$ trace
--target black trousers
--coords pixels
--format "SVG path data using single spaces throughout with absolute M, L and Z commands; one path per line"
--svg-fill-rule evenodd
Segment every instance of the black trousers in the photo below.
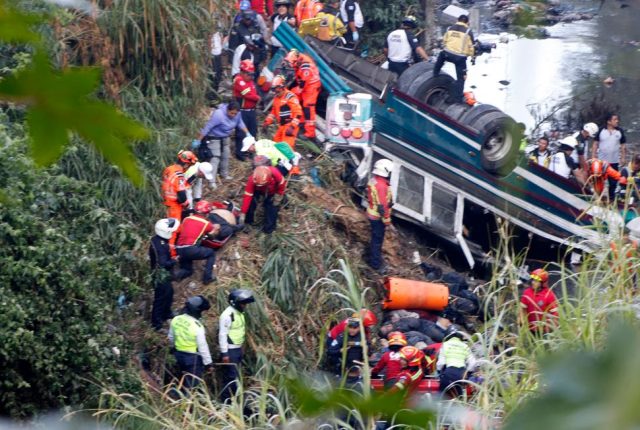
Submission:
M 279 208 L 273 204 L 273 195 L 265 195 L 265 193 L 255 192 L 245 218 L 245 222 L 248 224 L 253 224 L 255 213 L 258 203 L 262 200 L 265 211 L 265 219 L 262 232 L 269 234 L 276 230 Z
M 223 382 L 224 386 L 220 394 L 221 402 L 226 402 L 234 396 L 238 389 L 240 370 L 243 355 L 242 348 L 235 348 L 227 350 L 230 363 L 223 366 Z
M 615 193 L 618 182 L 618 181 L 612 178 L 608 178 L 608 192 L 609 202 L 613 202 L 615 198 Z M 610 166 L 617 171 L 619 171 L 619 163 L 609 163 Z
M 467 67 L 466 63 L 467 57 L 465 56 L 452 54 L 443 50 L 439 54 L 434 67 L 433 74 L 434 76 L 438 76 L 445 61 L 453 63 L 455 65 L 456 73 L 456 86 L 454 89 L 454 95 L 453 95 L 457 102 L 463 102 L 464 98 L 463 91 L 464 93 L 464 84 L 467 72 Z
M 383 266 L 382 249 L 386 227 L 382 220 L 370 220 L 371 232 L 371 237 L 369 249 L 368 264 L 374 269 L 378 270 Z
M 163 281 L 156 281 L 154 284 L 154 299 L 152 307 L 151 322 L 153 328 L 157 330 L 161 329 L 165 320 L 171 318 L 171 309 L 174 292 L 173 286 L 170 278 Z
M 451 394 L 455 396 L 460 396 L 462 393 L 462 387 L 458 384 L 452 386 L 447 390 L 450 385 L 455 383 L 464 379 L 465 373 L 465 368 L 450 367 L 446 367 L 440 376 L 440 382 L 439 391 L 442 392 L 448 391 Z
M 214 55 L 211 59 L 211 65 L 212 73 L 211 84 L 214 91 L 218 92 L 220 83 L 222 78 L 222 55 Z
M 249 132 L 252 136 L 257 137 L 257 131 L 258 127 L 257 122 L 257 115 L 255 109 L 250 110 L 242 110 L 240 111 L 242 119 L 246 126 Z M 240 130 L 236 130 L 235 149 L 235 155 L 238 160 L 244 161 L 246 154 L 241 152 L 242 144 L 242 140 L 247 136 L 244 132 Z
M 399 76 L 407 69 L 411 66 L 408 62 L 396 62 L 389 60 L 388 61 L 389 65 L 388 70 L 395 73 Z
M 215 250 L 213 249 L 201 246 L 191 246 L 183 248 L 177 248 L 177 252 L 180 258 L 180 265 L 181 271 L 180 278 L 185 278 L 193 274 L 193 261 L 198 260 L 206 260 L 203 275 L 203 282 L 207 283 L 212 280 L 213 270 L 213 266 L 215 262 Z
M 199 384 L 199 378 L 202 378 L 204 368 L 202 358 L 199 354 L 179 351 L 174 352 L 175 357 L 183 377 L 183 386 L 188 389 L 195 387 Z

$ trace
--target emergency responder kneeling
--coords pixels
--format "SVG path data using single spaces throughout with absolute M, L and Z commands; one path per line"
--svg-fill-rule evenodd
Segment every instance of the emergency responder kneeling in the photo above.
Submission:
M 465 335 L 456 325 L 452 325 L 446 330 L 443 344 L 440 350 L 436 366 L 440 376 L 440 382 L 439 391 L 452 397 L 459 397 L 462 393 L 462 389 L 459 383 L 465 379 L 467 371 L 474 371 L 476 364 L 476 360 L 469 346 L 464 341 Z
M 218 338 L 221 355 L 221 359 L 224 364 L 223 373 L 223 383 L 224 387 L 221 393 L 221 401 L 226 402 L 234 396 L 238 388 L 238 381 L 240 374 L 240 367 L 243 356 L 243 346 L 246 336 L 246 324 L 244 312 L 246 305 L 255 302 L 252 291 L 245 289 L 235 289 L 229 294 L 228 299 L 230 305 L 223 312 L 220 317 Z
M 205 335 L 205 329 L 200 320 L 202 312 L 210 309 L 210 302 L 204 297 L 200 295 L 188 298 L 182 314 L 172 319 L 168 336 L 171 346 L 175 349 L 174 354 L 182 375 L 184 388 L 192 388 L 199 384 L 205 368 L 210 369 L 212 365 L 212 359 Z
M 456 69 L 456 87 L 454 93 L 454 98 L 456 102 L 464 102 L 464 82 L 466 78 L 467 70 L 467 56 L 473 56 L 475 52 L 474 45 L 474 36 L 468 24 L 469 20 L 467 15 L 461 15 L 458 19 L 457 23 L 450 27 L 445 34 L 443 40 L 443 49 L 439 54 L 433 72 L 433 76 L 438 76 L 445 61 L 453 63 Z

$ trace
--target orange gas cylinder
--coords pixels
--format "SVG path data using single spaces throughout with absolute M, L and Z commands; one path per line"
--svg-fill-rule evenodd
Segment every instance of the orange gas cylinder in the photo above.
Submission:
M 437 311 L 441 311 L 448 305 L 449 295 L 448 286 L 441 284 L 390 277 L 385 280 L 385 300 L 383 304 L 383 309 L 420 309 Z

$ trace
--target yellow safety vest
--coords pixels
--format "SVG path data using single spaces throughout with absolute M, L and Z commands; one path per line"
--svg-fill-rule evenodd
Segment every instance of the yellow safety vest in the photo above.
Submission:
M 174 335 L 175 346 L 176 350 L 183 352 L 196 353 L 197 351 L 197 345 L 196 338 L 198 330 L 202 328 L 202 324 L 196 319 L 186 314 L 182 314 L 173 318 L 171 324 Z
M 467 56 L 472 56 L 474 53 L 474 49 L 471 37 L 469 34 L 470 30 L 466 24 L 459 22 L 448 29 L 444 36 L 443 41 L 444 50 L 453 54 Z
M 471 352 L 469 347 L 461 340 L 455 337 L 448 340 L 443 344 L 440 354 L 444 354 L 445 364 L 447 367 L 466 368 L 466 361 Z
M 233 345 L 243 345 L 245 338 L 245 317 L 243 313 L 232 307 L 232 323 L 228 335 L 229 339 Z

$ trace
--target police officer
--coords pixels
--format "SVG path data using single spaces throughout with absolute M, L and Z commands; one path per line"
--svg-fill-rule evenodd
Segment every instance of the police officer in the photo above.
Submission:
M 225 363 L 223 370 L 223 381 L 224 387 L 221 393 L 221 402 L 227 402 L 236 392 L 238 387 L 239 367 L 242 361 L 243 355 L 243 346 L 246 334 L 246 325 L 244 311 L 246 305 L 255 302 L 252 291 L 245 289 L 233 289 L 229 295 L 228 299 L 230 304 L 220 316 L 218 337 L 222 362 Z
M 389 65 L 389 71 L 396 73 L 399 77 L 413 62 L 424 61 L 428 60 L 428 56 L 425 51 L 418 43 L 418 39 L 411 31 L 417 27 L 417 19 L 413 16 L 407 16 L 403 18 L 400 29 L 396 29 L 389 34 L 385 42 L 384 52 L 388 59 Z
M 444 341 L 440 350 L 436 366 L 440 374 L 440 383 L 439 390 L 444 393 L 448 393 L 454 397 L 461 395 L 462 391 L 459 385 L 451 386 L 451 385 L 464 379 L 467 371 L 473 371 L 476 365 L 476 360 L 469 346 L 463 340 L 465 336 L 456 325 L 451 325 L 447 330 L 445 334 Z
M 186 302 L 182 314 L 177 316 L 171 321 L 170 330 L 168 335 L 170 343 L 175 349 L 174 355 L 184 378 L 183 381 L 184 387 L 189 388 L 195 387 L 198 383 L 203 374 L 205 368 L 210 369 L 212 365 L 212 360 L 207 342 L 205 336 L 205 329 L 200 320 L 202 312 L 210 309 L 210 302 L 204 297 L 200 295 L 191 297 Z
M 463 102 L 464 81 L 466 78 L 467 70 L 466 61 L 468 56 L 473 56 L 475 52 L 474 47 L 474 36 L 468 24 L 468 15 L 461 15 L 458 19 L 457 23 L 450 27 L 445 34 L 443 40 L 443 48 L 438 57 L 433 72 L 433 76 L 438 76 L 445 61 L 451 62 L 455 65 L 457 78 L 455 92 L 454 96 L 456 101 Z
M 169 242 L 173 234 L 180 227 L 180 220 L 173 218 L 165 218 L 156 222 L 155 227 L 155 231 L 156 235 L 151 239 L 149 250 L 150 267 L 154 286 L 154 299 L 152 308 L 151 321 L 152 325 L 155 330 L 160 330 L 165 320 L 171 318 L 171 308 L 174 292 L 172 285 L 171 271 L 177 260 L 171 258 Z

